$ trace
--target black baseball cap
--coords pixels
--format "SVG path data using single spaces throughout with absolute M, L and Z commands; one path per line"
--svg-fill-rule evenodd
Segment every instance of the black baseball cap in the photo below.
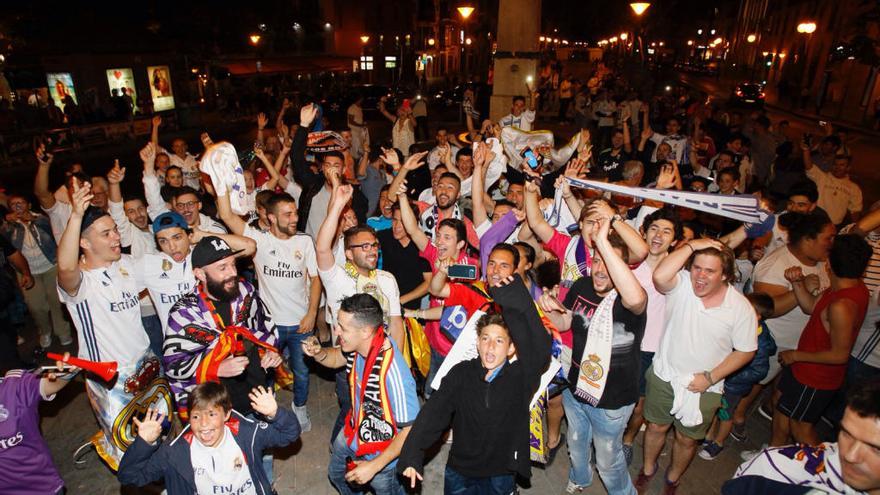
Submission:
M 216 236 L 206 236 L 199 241 L 193 249 L 191 259 L 193 268 L 201 268 L 231 256 L 234 256 L 244 250 L 232 250 L 226 241 Z

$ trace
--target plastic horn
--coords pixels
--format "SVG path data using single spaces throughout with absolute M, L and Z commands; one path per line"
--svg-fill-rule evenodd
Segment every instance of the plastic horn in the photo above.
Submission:
M 71 357 L 65 360 L 62 355 L 50 352 L 45 355 L 51 359 L 68 363 L 83 369 L 100 377 L 106 382 L 111 381 L 117 373 L 117 367 L 118 365 L 116 361 L 108 362 L 100 362 L 92 361 Z

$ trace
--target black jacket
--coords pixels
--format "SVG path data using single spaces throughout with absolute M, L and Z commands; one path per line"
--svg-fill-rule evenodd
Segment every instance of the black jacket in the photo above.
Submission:
M 323 174 L 313 172 L 305 156 L 307 147 L 308 129 L 299 126 L 294 135 L 291 150 L 291 155 L 293 163 L 293 172 L 294 180 L 303 188 L 298 207 L 298 231 L 305 232 L 313 197 L 324 187 L 325 179 Z M 352 198 L 352 207 L 360 224 L 366 224 L 368 202 L 356 185 Z
M 517 351 L 517 359 L 506 364 L 491 382 L 485 381 L 486 371 L 479 358 L 462 362 L 453 367 L 443 379 L 440 389 L 433 393 L 416 419 L 402 449 L 397 467 L 399 473 L 412 466 L 422 473 L 425 453 L 448 427 L 451 421 L 454 437 L 447 464 L 464 476 L 481 477 L 514 474 L 527 478 L 531 475 L 529 453 L 529 404 L 540 383 L 540 377 L 550 362 L 551 339 L 538 314 L 531 296 L 520 278 L 516 277 L 514 282 L 504 287 L 490 289 L 490 294 L 502 309 L 502 314 Z

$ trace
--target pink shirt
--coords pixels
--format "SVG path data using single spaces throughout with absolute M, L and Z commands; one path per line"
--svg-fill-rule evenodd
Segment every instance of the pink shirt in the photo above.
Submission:
M 642 262 L 638 267 L 633 270 L 634 275 L 646 292 L 648 299 L 646 311 L 647 315 L 644 334 L 641 344 L 641 351 L 655 353 L 659 348 L 660 342 L 664 332 L 665 326 L 665 308 L 666 296 L 656 290 L 652 279 L 653 269 L 649 266 L 647 262 Z

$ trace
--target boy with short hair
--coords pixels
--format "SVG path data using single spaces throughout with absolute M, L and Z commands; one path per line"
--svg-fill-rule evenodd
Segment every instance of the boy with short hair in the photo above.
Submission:
M 157 442 L 162 432 L 163 415 L 151 408 L 142 420 L 132 419 L 138 429 L 138 435 L 121 460 L 117 477 L 121 484 L 143 486 L 163 478 L 168 495 L 230 493 L 245 494 L 272 493 L 273 489 L 261 462 L 262 451 L 272 447 L 283 447 L 295 441 L 300 435 L 300 425 L 291 411 L 278 407 L 274 394 L 269 389 L 259 386 L 252 389 L 249 396 L 253 409 L 266 418 L 267 422 L 250 420 L 233 410 L 231 397 L 226 387 L 219 383 L 207 382 L 195 386 L 188 398 L 189 424 L 173 441 L 162 444 Z
M 758 292 L 745 295 L 758 315 L 758 348 L 755 355 L 750 364 L 744 367 L 726 379 L 722 399 L 722 404 L 716 415 L 714 422 L 710 429 L 711 433 L 707 434 L 703 448 L 698 455 L 705 460 L 713 460 L 721 453 L 725 440 L 735 427 L 741 431 L 740 435 L 744 434 L 744 423 L 735 424 L 733 418 L 740 402 L 744 396 L 748 395 L 754 385 L 758 383 L 766 377 L 769 369 L 769 360 L 776 352 L 776 344 L 765 323 L 765 318 L 771 317 L 774 311 L 773 298 L 767 294 Z

